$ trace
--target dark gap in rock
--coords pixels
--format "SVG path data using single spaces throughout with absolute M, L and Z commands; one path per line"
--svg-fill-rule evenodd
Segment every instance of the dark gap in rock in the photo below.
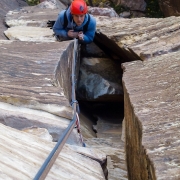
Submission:
M 6 20 L 3 20 L 3 24 L 6 28 L 10 28 L 11 27 L 7 25 L 5 21 Z
M 108 180 L 108 175 L 107 162 L 107 157 L 106 160 L 102 165 L 101 163 L 101 166 L 103 170 L 104 175 L 106 180 Z
M 115 124 L 123 123 L 122 122 L 122 120 L 124 116 L 124 103 L 122 102 L 96 102 L 84 101 L 78 100 L 80 108 L 80 112 L 84 114 L 95 126 L 97 122 L 99 117 L 102 118 L 103 118 L 103 120 L 108 122 L 109 121 Z
M 96 33 L 94 38 L 94 42 L 99 48 L 103 50 L 106 55 L 110 58 L 115 61 L 120 61 L 121 63 L 133 61 L 139 59 L 141 59 L 137 54 L 127 47 L 124 47 L 122 48 L 115 43 L 115 39 L 114 41 L 110 39 L 105 35 L 103 33 L 99 32 L 100 33 Z
M 124 95 L 122 81 L 123 69 L 122 71 L 121 65 L 122 63 L 140 59 L 133 51 L 127 48 L 122 48 L 117 45 L 114 41 L 110 39 L 106 36 L 101 33 L 96 33 L 93 43 L 85 45 L 80 45 L 80 62 L 80 69 L 77 81 L 76 97 L 79 103 L 80 111 L 80 120 L 83 125 L 86 124 L 86 129 L 87 132 L 83 134 L 85 142 L 94 137 L 96 139 L 97 137 L 97 144 L 102 142 L 102 146 L 109 146 L 117 147 L 116 143 L 121 140 L 122 130 L 122 122 L 124 118 Z M 101 164 L 106 180 L 108 179 L 108 171 L 107 158 L 105 163 Z
M 124 115 L 124 102 L 123 95 L 112 95 L 114 94 L 102 96 L 95 100 L 91 99 L 88 99 L 87 94 L 84 95 L 85 98 L 81 98 L 83 97 L 78 95 L 84 93 L 84 88 L 82 92 L 78 92 L 78 88 L 76 94 L 80 107 L 80 111 L 94 124 L 92 125 L 96 125 L 99 118 L 100 116 L 104 120 L 108 122 L 109 120 L 114 123 L 121 123 L 123 119 Z M 136 54 L 131 51 L 126 52 L 125 50 L 121 48 L 113 41 L 103 34 L 101 33 L 96 33 L 93 43 L 85 45 L 84 44 L 80 46 L 80 62 L 82 62 L 83 57 L 84 58 L 108 58 L 114 62 L 115 66 L 115 67 L 114 71 L 118 73 L 119 82 L 118 82 L 122 87 L 122 77 L 123 71 L 121 67 L 121 63 L 129 61 L 132 61 L 139 58 Z M 97 132 L 96 130 L 94 126 L 93 130 L 96 134 Z M 111 78 L 110 81 L 114 81 Z M 77 85 L 79 80 L 78 78 L 77 83 Z M 80 69 L 81 67 L 81 63 L 80 64 Z M 96 67 L 93 68 L 97 68 L 97 65 Z

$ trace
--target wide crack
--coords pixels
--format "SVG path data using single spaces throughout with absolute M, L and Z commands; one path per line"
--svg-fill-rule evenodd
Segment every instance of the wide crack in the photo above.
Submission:
M 101 150 L 105 153 L 107 158 L 105 162 L 101 165 L 104 175 L 107 180 L 113 178 L 115 176 L 119 177 L 119 175 L 115 173 L 117 169 L 122 172 L 123 172 L 121 176 L 125 178 L 127 177 L 127 170 L 125 159 L 124 147 L 124 143 L 121 139 L 122 131 L 122 123 L 124 116 L 124 100 L 120 97 L 124 96 L 120 95 L 113 99 L 113 95 L 110 95 L 105 101 L 100 98 L 96 100 L 89 101 L 88 99 L 78 99 L 78 95 L 77 97 L 80 107 L 80 118 L 81 123 L 85 123 L 88 124 L 88 128 L 85 130 L 90 132 L 82 133 L 85 138 L 85 144 L 89 147 L 93 148 L 93 147 Z M 121 75 L 119 77 L 121 80 L 123 71 L 120 67 L 123 62 L 127 61 L 127 54 L 122 50 L 111 40 L 101 34 L 97 36 L 96 35 L 95 40 L 96 46 L 103 51 L 107 58 L 111 59 L 116 65 L 119 68 L 117 72 Z M 89 45 L 85 46 L 82 45 L 81 54 L 80 53 L 81 61 L 84 57 L 95 58 L 90 54 L 87 50 Z M 95 137 L 88 138 L 89 133 L 93 136 L 95 133 Z M 98 59 L 98 54 L 97 56 L 94 57 Z M 123 81 L 120 81 L 121 86 Z M 81 119 L 82 114 L 84 118 Z M 77 91 L 76 94 L 80 94 Z M 85 118 L 85 122 L 82 122 Z

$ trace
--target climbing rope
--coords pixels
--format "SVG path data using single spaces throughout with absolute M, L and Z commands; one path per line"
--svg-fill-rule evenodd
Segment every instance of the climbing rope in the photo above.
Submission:
M 83 147 L 85 147 L 85 143 L 84 143 L 80 128 L 80 122 L 79 118 L 78 113 L 80 113 L 79 104 L 77 100 L 76 101 L 75 92 L 75 76 L 76 78 L 75 73 L 75 69 L 76 65 L 75 67 L 76 63 L 75 61 L 76 59 L 76 51 L 72 52 L 74 53 L 73 55 L 74 59 L 73 57 L 72 68 L 72 99 L 71 106 L 73 107 L 74 104 L 76 104 L 76 119 L 77 117 L 76 124 L 77 132 L 78 132 L 80 139 L 81 142 Z M 74 39 L 74 49 L 77 49 L 77 39 Z
M 85 142 L 84 144 L 83 139 L 80 128 L 80 123 L 78 113 L 80 112 L 79 110 L 79 106 L 78 102 L 75 97 L 75 71 L 76 57 L 77 43 L 77 39 L 74 39 L 74 49 L 73 53 L 72 70 L 72 98 L 71 105 L 73 109 L 73 116 L 72 120 L 65 131 L 64 131 L 62 135 L 59 139 L 55 146 L 41 167 L 33 180 L 44 180 L 54 163 L 59 154 L 68 138 L 72 131 L 75 127 L 76 125 L 78 133 L 80 137 L 80 141 L 81 141 L 83 147 L 85 147 Z

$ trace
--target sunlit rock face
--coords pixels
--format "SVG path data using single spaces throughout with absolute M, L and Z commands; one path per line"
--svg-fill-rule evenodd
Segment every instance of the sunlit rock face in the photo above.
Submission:
M 113 8 L 106 8 L 92 7 L 88 7 L 88 13 L 92 14 L 93 15 L 103 16 L 114 17 L 118 17 L 118 15 Z
M 121 74 L 119 70 L 120 68 L 120 64 L 117 64 L 111 60 L 107 58 L 84 58 L 82 61 L 80 71 L 79 80 L 77 89 L 77 93 L 78 99 L 84 100 L 95 101 L 122 101 L 123 99 L 123 92 L 121 82 Z
M 42 8 L 45 9 L 43 8 L 57 9 L 62 10 L 60 9 L 64 9 L 67 7 L 65 5 L 60 2 L 62 1 L 56 0 L 42 0 L 39 2 L 41 3 L 37 5 L 38 8 Z
M 98 40 L 104 42 L 104 46 L 109 49 L 107 50 L 112 54 L 116 55 L 125 62 L 139 59 L 143 60 L 147 60 L 150 58 L 173 52 L 179 50 L 179 38 L 180 30 L 179 25 L 180 21 L 180 17 L 174 17 L 174 16 L 166 18 L 137 18 L 133 19 L 113 18 L 107 18 L 102 16 L 97 18 L 97 29 L 101 30 L 98 36 Z M 106 37 L 108 37 L 111 41 L 108 41 Z M 113 45 L 112 41 L 114 42 L 114 47 Z M 118 46 L 119 48 L 115 47 Z
M 2 143 L 0 147 L 1 154 L 0 155 L 0 164 L 1 170 L 0 179 L 23 179 L 32 180 L 49 154 L 52 150 L 55 145 L 55 143 L 49 141 L 39 137 L 26 132 L 16 130 L 12 128 L 0 124 L 0 140 Z M 75 146 L 65 145 L 62 151 L 56 160 L 50 171 L 45 179 L 53 180 L 68 179 L 78 180 L 83 177 L 88 180 L 105 180 L 103 172 L 99 162 L 105 161 L 106 157 L 100 150 L 96 150 L 85 148 Z
M 122 66 L 124 70 L 123 80 L 125 97 L 125 113 L 126 135 L 126 147 L 129 179 L 136 179 L 140 180 L 149 179 L 180 179 L 180 166 L 177 164 L 180 162 L 180 158 L 179 154 L 180 150 L 179 140 L 180 134 L 179 128 L 180 116 L 180 72 L 180 51 L 149 59 L 146 61 L 136 61 L 129 63 L 124 63 Z
M 51 113 L 57 115 L 71 119 L 72 117 L 72 108 L 70 107 L 69 100 L 64 96 L 64 92 L 62 88 L 58 84 L 59 80 L 55 78 L 55 71 L 58 67 L 58 63 L 60 57 L 65 60 L 69 53 L 71 55 L 71 42 L 56 43 L 58 42 L 50 43 L 14 42 L 10 41 L 5 42 L 1 42 L 0 46 L 2 51 L 1 52 L 1 64 L 0 69 L 1 77 L 1 93 L 0 98 L 2 102 L 5 102 L 20 106 L 46 111 Z M 7 87 L 5 91 L 3 87 Z
M 29 128 L 24 128 L 22 131 L 35 135 L 39 137 L 48 141 L 53 141 L 53 139 L 51 135 L 49 134 L 48 130 L 44 128 L 32 127 L 27 127 Z
M 158 0 L 159 2 L 159 3 L 161 10 L 163 13 L 165 17 L 174 16 L 179 16 L 180 14 L 180 5 L 178 0 Z
M 4 33 L 8 39 L 13 40 L 27 41 L 38 42 L 54 42 L 56 41 L 54 37 L 53 36 L 53 31 L 51 29 L 47 28 L 34 27 L 20 26 L 15 26 L 17 27 L 12 27 L 3 32 Z
M 50 20 L 56 20 L 57 16 L 58 16 L 59 12 L 66 8 L 63 4 L 58 1 L 45 1 L 35 6 L 29 7 L 29 6 L 18 9 L 13 11 L 9 11 L 6 15 L 5 20 L 6 24 L 10 27 L 4 32 L 7 38 L 11 40 L 29 41 L 38 42 L 51 42 L 55 41 L 55 39 L 53 35 L 53 30 L 48 27 L 47 26 L 47 21 Z
M 155 179 L 154 177 L 168 179 L 179 179 L 179 168 L 178 164 L 179 160 L 178 122 L 179 118 L 179 52 L 179 17 L 171 17 L 163 19 L 137 18 L 139 19 L 125 19 L 117 17 L 96 16 L 97 21 L 98 37 L 103 44 L 102 48 L 104 52 L 99 51 L 97 52 L 101 57 L 97 61 L 106 60 L 104 53 L 109 55 L 114 60 L 119 63 L 116 67 L 111 68 L 105 65 L 102 69 L 99 68 L 102 73 L 97 74 L 93 72 L 91 81 L 97 77 L 101 77 L 101 81 L 96 82 L 97 86 L 93 86 L 96 88 L 104 81 L 106 93 L 114 92 L 114 85 L 111 78 L 108 82 L 104 77 L 105 74 L 104 69 L 112 69 L 112 73 L 117 67 L 119 73 L 123 62 L 138 60 L 145 60 L 144 62 L 138 61 L 123 64 L 124 74 L 125 110 L 126 144 L 129 175 L 129 179 L 135 178 L 144 180 L 148 178 Z M 59 9 L 44 9 L 36 6 L 9 12 L 5 19 L 11 28 L 17 27 L 16 36 L 12 34 L 12 39 L 21 40 L 27 38 L 25 42 L 0 41 L 1 53 L 1 101 L 16 106 L 35 110 L 28 116 L 28 110 L 22 114 L 22 109 L 16 112 L 9 112 L 10 108 L 6 109 L 1 108 L 1 122 L 12 127 L 21 125 L 21 119 L 29 126 L 21 126 L 20 130 L 28 128 L 33 124 L 37 125 L 41 124 L 41 128 L 46 128 L 55 140 L 59 137 L 57 131 L 64 128 L 72 117 L 72 109 L 70 105 L 71 90 L 69 82 L 71 77 L 70 70 L 72 54 L 67 53 L 72 51 L 72 42 L 67 42 L 59 43 L 50 41 L 41 43 L 39 42 L 47 38 L 47 33 L 41 36 L 38 32 L 45 28 L 47 20 L 55 20 L 59 12 Z M 87 161 L 79 155 L 82 154 L 82 149 L 78 150 L 78 156 L 65 148 L 65 155 L 60 163 L 52 170 L 57 176 L 50 175 L 50 179 L 57 177 L 60 179 L 66 178 L 79 180 L 81 175 L 87 179 L 104 179 L 100 165 L 93 161 Z M 112 165 L 114 154 L 118 148 L 111 148 L 107 147 L 114 143 L 111 138 L 105 142 L 100 139 L 90 139 L 89 144 L 97 148 L 97 144 L 93 145 L 95 141 L 99 144 L 102 150 L 111 157 L 107 157 L 109 164 L 109 169 L 114 169 L 109 173 L 112 178 L 116 172 L 116 164 Z M 41 160 L 32 163 L 33 169 L 29 168 L 27 173 L 31 180 L 50 151 L 50 149 Z M 5 135 L 4 131 L 8 133 L 4 141 L 16 142 L 22 135 L 13 134 L 12 137 L 8 137 L 10 129 L 5 129 L 1 135 Z M 92 70 L 97 69 L 97 64 L 89 66 L 93 58 L 89 58 L 83 65 Z M 32 156 L 39 158 L 47 144 L 47 142 L 41 146 L 40 151 L 34 150 L 40 153 Z M 78 169 L 77 174 L 72 178 L 69 169 Z M 2 151 L 2 162 L 8 160 L 3 158 L 9 157 L 6 151 Z M 85 133 L 87 139 L 96 136 L 90 131 Z M 17 147 L 13 143 L 13 149 L 22 150 L 19 153 L 23 154 L 23 146 Z M 22 141 L 28 140 L 28 147 L 31 146 L 29 133 Z M 13 168 L 7 172 L 17 172 L 15 179 L 21 176 L 21 172 L 12 170 Z M 99 157 L 94 157 L 90 154 L 93 159 L 101 159 L 97 161 L 103 162 L 105 158 Z M 107 95 L 101 93 L 97 98 L 99 100 Z M 36 38 L 31 36 L 34 32 L 38 27 Z M 113 78 L 115 83 L 120 81 L 121 77 Z M 124 152 L 118 152 L 116 158 L 121 157 Z M 64 60 L 62 65 L 59 60 L 62 56 Z M 121 168 L 121 163 L 118 166 L 118 174 Z M 9 176 L 3 172 L 3 178 Z M 103 142 L 106 144 L 106 148 L 102 147 Z M 20 38 L 16 37 L 22 31 Z M 34 40 L 39 43 L 28 42 Z M 47 115 L 46 113 L 50 113 L 54 117 Z M 41 111 L 46 111 L 45 116 Z M 69 161 L 69 155 L 73 156 Z M 56 116 L 64 117 L 59 119 Z M 125 164 L 125 157 L 122 162 Z M 83 168 L 82 173 L 79 167 Z M 16 119 L 20 119 L 19 124 Z M 63 170 L 57 172 L 59 168 Z M 92 151 L 86 151 L 85 154 Z M 77 164 L 76 168 L 73 164 Z M 68 170 L 64 169 L 68 166 Z M 6 171 L 6 167 L 2 170 Z M 124 175 L 127 171 L 123 171 Z M 122 87 L 117 87 L 122 90 Z
M 58 9 L 54 7 L 56 9 L 48 8 L 41 8 L 41 6 L 40 5 L 36 5 L 38 6 L 25 7 L 16 10 L 10 11 L 6 14 L 5 19 L 6 24 L 10 27 L 19 26 L 23 26 L 40 27 L 47 27 L 47 21 L 50 20 L 55 20 L 57 17 L 60 11 L 64 9 L 64 6 L 63 6 L 59 9 Z
M 39 136 L 48 139 L 46 138 L 51 139 L 54 141 L 58 141 L 59 138 L 67 127 L 70 122 L 70 120 L 69 119 L 54 115 L 50 113 L 43 111 L 31 109 L 32 108 L 28 108 L 22 107 L 26 105 L 21 104 L 21 106 L 11 105 L 7 103 L 0 102 L 0 123 L 5 124 L 3 125 L 9 126 L 16 129 L 25 131 Z M 79 142 L 79 137 L 76 130 L 74 130 L 71 134 L 67 141 L 67 143 L 72 144 L 81 145 Z M 45 131 L 40 131 L 43 129 Z

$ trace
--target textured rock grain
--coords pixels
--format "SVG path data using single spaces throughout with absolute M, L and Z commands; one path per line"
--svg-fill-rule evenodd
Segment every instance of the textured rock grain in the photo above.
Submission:
M 0 75 L 1 73 L 0 88 L 1 92 L 0 97 L 1 102 L 4 102 L 16 105 L 35 109 L 42 110 L 64 117 L 71 119 L 72 115 L 72 109 L 69 104 L 69 100 L 64 96 L 64 92 L 60 86 L 57 87 L 58 81 L 55 77 L 55 71 L 58 67 L 59 59 L 66 60 L 66 58 L 71 51 L 68 47 L 71 42 L 55 43 L 42 43 L 20 42 L 4 41 L 0 43 L 1 58 L 0 56 Z
M 97 21 L 97 29 L 106 36 L 111 39 L 114 43 L 120 47 L 114 54 L 116 53 L 119 57 L 124 58 L 126 62 L 130 60 L 137 60 L 139 59 L 146 60 L 153 57 L 159 56 L 163 54 L 167 54 L 179 50 L 179 46 L 180 22 L 180 17 L 156 18 L 136 18 L 130 19 L 116 18 L 96 17 Z M 116 49 L 113 47 L 114 51 Z M 109 49 L 112 47 L 108 47 Z M 105 37 L 102 38 L 105 39 Z M 110 42 L 105 43 L 111 43 Z
M 6 15 L 5 20 L 6 24 L 10 27 L 17 26 L 25 26 L 42 27 L 47 27 L 47 21 L 50 20 L 55 20 L 57 17 L 59 13 L 64 7 L 61 9 L 53 9 L 47 8 L 43 9 L 37 6 L 33 6 L 31 7 L 23 7 L 22 9 L 18 9 L 13 11 L 9 11 Z
M 179 1 L 177 0 L 160 0 L 158 1 L 161 9 L 165 17 L 174 16 L 179 16 L 180 14 L 180 8 Z
M 7 29 L 6 25 L 5 27 L 4 17 L 8 11 L 18 9 L 22 7 L 23 6 L 27 6 L 27 3 L 25 1 L 21 0 L 1 0 L 0 3 L 0 39 L 4 39 L 2 40 L 6 39 L 6 38 L 3 33 L 3 31 Z
M 168 179 L 173 180 L 180 179 L 180 145 L 179 141 L 180 133 L 180 89 L 180 51 L 165 55 L 163 55 L 143 62 L 137 61 L 123 64 L 124 73 L 123 77 L 125 97 L 126 140 L 127 161 L 128 165 L 129 179 L 133 179 L 144 180 L 149 178 L 153 180 Z
M 55 144 L 55 143 L 44 140 L 28 133 L 16 130 L 6 126 L 0 124 L 0 152 L 1 150 L 0 159 L 0 169 L 1 167 L 0 179 L 23 179 L 32 180 L 51 151 Z M 76 149 L 72 149 L 71 146 L 65 145 L 61 153 L 56 160 L 49 173 L 46 179 L 49 180 L 71 179 L 76 180 L 82 179 L 83 180 L 105 180 L 100 164 L 96 161 L 89 158 L 88 156 L 91 155 L 94 159 L 97 158 L 103 159 L 104 157 L 102 155 L 98 155 L 100 152 L 86 149 L 85 151 L 76 147 Z M 83 151 L 87 156 L 82 155 Z

